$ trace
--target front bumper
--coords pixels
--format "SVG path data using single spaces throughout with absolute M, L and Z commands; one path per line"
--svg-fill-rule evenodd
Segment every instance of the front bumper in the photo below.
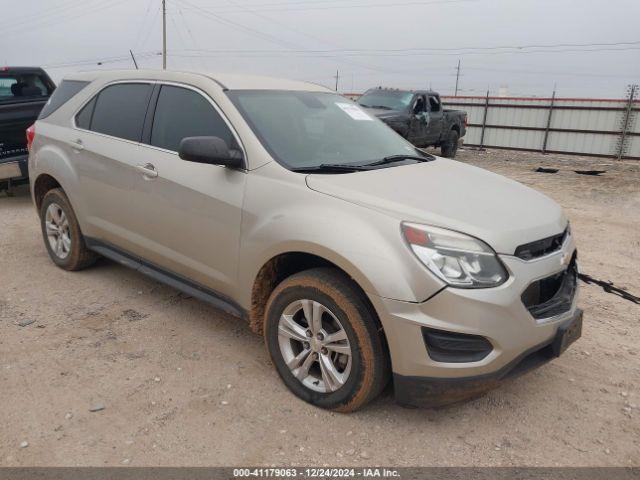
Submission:
M 15 157 L 9 157 L 4 159 L 0 159 L 0 182 L 4 182 L 10 180 L 14 183 L 18 183 L 20 181 L 28 179 L 28 154 Z
M 506 379 L 540 365 L 553 358 L 553 343 L 560 328 L 582 316 L 582 311 L 577 308 L 577 283 L 569 303 L 562 313 L 544 318 L 535 318 L 523 302 L 522 294 L 533 283 L 572 268 L 568 259 L 574 258 L 575 247 L 571 238 L 562 249 L 548 256 L 529 261 L 506 255 L 499 256 L 511 276 L 503 285 L 488 289 L 466 289 L 446 288 L 422 303 L 405 302 L 377 297 L 371 299 L 380 316 L 385 332 L 391 356 L 396 398 L 399 403 L 412 405 L 433 406 L 461 400 L 495 387 Z M 437 361 L 429 355 L 423 333 L 424 328 L 482 337 L 491 343 L 492 351 L 478 361 Z
M 571 318 L 560 325 L 555 336 L 541 345 L 536 346 L 526 351 L 509 363 L 497 371 L 487 374 L 468 377 L 449 378 L 402 376 L 394 373 L 393 379 L 396 400 L 400 405 L 426 407 L 437 407 L 473 398 L 499 386 L 504 382 L 524 374 L 538 367 L 559 356 L 562 352 L 563 331 L 568 328 L 574 328 L 581 332 L 583 311 L 577 308 Z

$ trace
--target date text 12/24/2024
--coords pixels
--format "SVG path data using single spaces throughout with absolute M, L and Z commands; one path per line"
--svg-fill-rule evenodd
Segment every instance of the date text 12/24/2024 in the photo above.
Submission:
M 400 476 L 398 471 L 394 469 L 384 468 L 280 468 L 241 468 L 232 470 L 235 478 L 265 477 L 264 478 L 334 478 L 391 478 Z

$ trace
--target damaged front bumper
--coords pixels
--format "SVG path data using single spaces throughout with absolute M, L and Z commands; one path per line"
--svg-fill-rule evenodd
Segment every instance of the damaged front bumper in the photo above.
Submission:
M 391 357 L 396 400 L 401 404 L 432 407 L 456 402 L 476 396 L 499 385 L 504 381 L 541 365 L 562 353 L 566 347 L 581 335 L 582 311 L 577 306 L 578 290 L 576 248 L 570 238 L 559 251 L 532 261 L 526 261 L 512 255 L 500 255 L 501 260 L 510 274 L 508 281 L 496 288 L 478 289 L 445 288 L 424 302 L 408 302 L 370 296 L 383 325 Z
M 583 310 L 576 309 L 572 317 L 559 326 L 555 336 L 550 340 L 527 351 L 496 372 L 469 377 L 453 378 L 446 378 L 393 375 L 394 388 L 396 401 L 401 405 L 416 407 L 438 407 L 474 398 L 498 387 L 506 381 L 515 378 L 536 368 L 561 355 L 568 346 L 580 337 L 582 329 Z

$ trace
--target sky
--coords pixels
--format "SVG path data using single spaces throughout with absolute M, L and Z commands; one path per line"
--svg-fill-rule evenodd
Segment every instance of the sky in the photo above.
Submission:
M 629 83 L 640 83 L 640 0 L 208 0 L 166 0 L 168 69 L 257 74 L 305 80 L 335 88 L 337 72 L 339 92 L 361 92 L 371 87 L 431 88 L 445 95 L 454 94 L 458 60 L 460 64 L 458 95 L 499 94 L 517 96 L 550 96 L 555 87 L 558 97 L 623 98 Z M 162 68 L 162 31 L 161 0 L 0 0 L 0 66 L 43 66 L 56 82 L 71 72 L 101 69 L 135 68 L 128 50 L 132 50 L 141 68 Z

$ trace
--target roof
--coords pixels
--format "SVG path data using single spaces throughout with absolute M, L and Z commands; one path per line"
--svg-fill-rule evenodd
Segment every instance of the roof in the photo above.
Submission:
M 142 70 L 118 70 L 83 72 L 66 75 L 65 80 L 77 80 L 92 81 L 100 78 L 107 81 L 135 79 L 158 80 L 181 82 L 197 79 L 201 82 L 203 78 L 208 78 L 214 81 L 222 88 L 230 90 L 282 90 L 305 91 L 331 91 L 324 87 L 311 83 L 265 76 L 239 74 L 199 72 L 188 72 L 168 70 L 159 70 L 146 69 Z
M 393 91 L 410 93 L 426 95 L 430 95 L 439 96 L 439 93 L 431 90 L 426 90 L 404 89 L 397 88 L 381 87 L 375 87 L 366 91 L 365 93 L 378 90 L 381 91 Z
M 33 73 L 37 73 L 42 74 L 46 72 L 40 67 L 24 67 L 0 66 L 0 73 L 7 73 L 7 72 L 15 74 Z

